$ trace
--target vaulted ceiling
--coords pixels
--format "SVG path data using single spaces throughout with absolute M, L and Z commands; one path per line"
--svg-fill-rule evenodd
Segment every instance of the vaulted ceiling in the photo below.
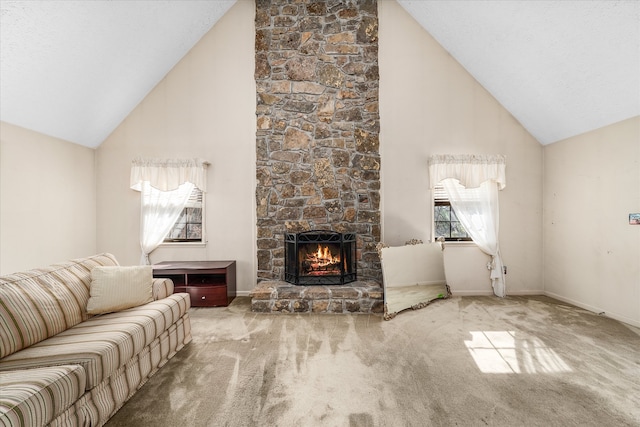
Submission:
M 233 4 L 235 0 L 203 1 L 199 0 L 77 1 L 0 0 L 0 120 L 88 147 L 97 147 Z M 640 1 L 630 0 L 466 1 L 397 0 L 401 5 L 542 144 L 548 144 L 632 117 L 640 115 Z

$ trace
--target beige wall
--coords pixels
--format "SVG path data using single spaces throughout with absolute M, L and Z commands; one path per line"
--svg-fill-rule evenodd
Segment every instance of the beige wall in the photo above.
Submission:
M 255 83 L 253 75 L 254 59 L 254 3 L 246 1 L 237 3 L 98 149 L 98 249 L 112 251 L 124 263 L 138 263 L 139 195 L 128 188 L 130 161 L 137 155 L 158 157 L 197 156 L 210 161 L 207 225 L 208 245 L 204 248 L 157 249 L 151 256 L 152 263 L 167 259 L 237 259 L 239 290 L 246 294 L 255 286 Z M 501 194 L 502 251 L 509 270 L 507 278 L 509 293 L 542 293 L 541 250 L 542 147 L 490 96 L 395 2 L 380 2 L 380 33 L 382 192 L 383 235 L 386 243 L 399 244 L 411 238 L 429 239 L 431 219 L 427 192 L 426 159 L 431 153 L 499 153 L 508 155 L 508 187 Z M 472 245 L 447 250 L 447 276 L 455 293 L 492 293 L 486 267 L 487 257 Z
M 96 249 L 94 150 L 27 130 L 4 122 L 0 122 L 0 275 L 8 274 L 94 254 Z
M 255 285 L 255 129 L 254 30 L 254 2 L 240 1 L 216 24 L 137 107 L 97 150 L 97 237 L 99 250 L 112 252 L 122 264 L 138 264 L 140 257 L 139 238 L 140 194 L 128 188 L 131 161 L 137 156 L 159 158 L 182 158 L 197 157 L 209 161 L 206 201 L 206 235 L 208 242 L 205 247 L 178 248 L 160 247 L 149 256 L 153 263 L 165 260 L 237 260 L 238 288 L 249 292 Z
M 379 1 L 379 43 L 383 235 L 386 244 L 397 245 L 413 238 L 430 240 L 432 215 L 428 188 L 427 159 L 431 154 L 505 154 L 507 158 L 507 188 L 500 193 L 500 244 L 504 262 L 508 266 L 507 288 L 508 294 L 543 293 L 542 268 L 542 146 L 490 95 L 395 1 Z M 456 295 L 492 293 L 486 265 L 489 258 L 473 245 L 456 246 L 449 244 L 445 252 L 447 279 Z
M 640 212 L 640 116 L 596 130 L 546 146 L 544 150 L 544 250 L 545 292 L 549 295 L 640 327 L 640 225 L 629 225 L 628 214 Z

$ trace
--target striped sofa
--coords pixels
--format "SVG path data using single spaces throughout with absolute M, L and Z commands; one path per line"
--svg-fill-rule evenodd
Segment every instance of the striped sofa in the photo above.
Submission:
M 91 269 L 97 266 L 117 266 L 118 262 L 112 254 L 101 254 L 39 269 L 0 277 L 0 426 L 102 426 L 154 373 L 191 340 L 191 333 L 189 316 L 190 300 L 187 293 L 173 294 L 173 283 L 167 279 L 153 279 L 153 301 L 144 305 L 113 313 L 94 316 L 87 314 L 86 309 L 90 295 Z

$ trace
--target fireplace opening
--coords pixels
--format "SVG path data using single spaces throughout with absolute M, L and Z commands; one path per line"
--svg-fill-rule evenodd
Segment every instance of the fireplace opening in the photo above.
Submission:
M 356 261 L 356 236 L 352 233 L 342 233 L 320 230 L 316 230 L 298 233 L 285 233 L 285 280 L 296 285 L 341 285 L 357 280 Z

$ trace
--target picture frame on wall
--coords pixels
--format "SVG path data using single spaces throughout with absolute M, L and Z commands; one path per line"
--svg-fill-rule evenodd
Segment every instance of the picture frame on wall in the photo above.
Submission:
M 640 225 L 640 213 L 630 213 L 629 216 L 629 224 L 632 225 Z

